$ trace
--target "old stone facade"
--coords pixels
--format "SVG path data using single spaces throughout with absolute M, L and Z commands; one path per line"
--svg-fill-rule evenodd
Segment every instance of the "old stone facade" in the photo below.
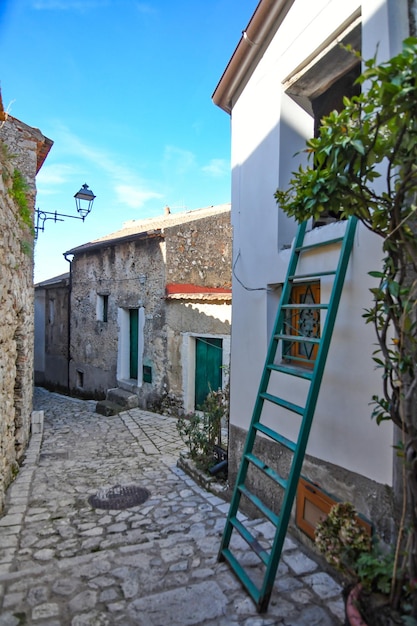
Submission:
M 37 130 L 2 112 L 0 107 L 0 162 L 2 173 L 0 180 L 0 309 L 2 313 L 0 331 L 0 512 L 3 506 L 5 490 L 18 470 L 18 465 L 24 454 L 30 431 L 30 419 L 32 408 L 33 380 L 33 339 L 34 335 L 33 296 L 33 232 L 29 223 L 33 213 L 36 193 L 35 178 L 53 143 Z M 27 199 L 27 205 L 22 201 L 22 197 Z
M 71 310 L 69 382 L 71 393 L 85 397 L 103 398 L 108 389 L 119 387 L 138 395 L 141 406 L 156 408 L 168 404 L 182 410 L 193 410 L 196 404 L 195 378 L 200 375 L 196 369 L 196 342 L 201 341 L 219 356 L 223 384 L 227 375 L 225 365 L 229 365 L 231 300 L 231 253 L 232 239 L 230 219 L 230 204 L 178 214 L 166 213 L 164 217 L 126 223 L 122 230 L 103 238 L 68 251 L 66 257 L 71 259 Z
M 34 368 L 35 384 L 56 391 L 68 391 L 68 362 L 69 352 L 68 348 L 69 318 L 69 273 L 35 284 L 35 332 L 34 355 Z

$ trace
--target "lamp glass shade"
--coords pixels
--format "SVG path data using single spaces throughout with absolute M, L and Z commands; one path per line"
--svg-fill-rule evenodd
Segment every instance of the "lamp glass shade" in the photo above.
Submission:
M 93 203 L 96 196 L 94 194 L 87 184 L 84 184 L 80 190 L 74 195 L 77 211 L 83 219 L 89 214 L 92 208 Z

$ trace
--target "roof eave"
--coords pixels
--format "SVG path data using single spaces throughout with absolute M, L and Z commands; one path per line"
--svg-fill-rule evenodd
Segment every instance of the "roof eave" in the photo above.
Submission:
M 213 102 L 230 115 L 233 106 L 255 68 L 258 62 L 279 26 L 295 0 L 261 0 L 248 24 L 212 96 Z
M 105 239 L 92 242 L 76 247 L 63 253 L 64 257 L 68 255 L 77 255 L 96 251 L 97 250 L 114 246 L 125 243 L 129 243 L 133 241 L 154 238 L 163 238 L 163 233 L 159 228 L 158 230 L 131 234 L 123 237 L 118 237 L 111 239 Z

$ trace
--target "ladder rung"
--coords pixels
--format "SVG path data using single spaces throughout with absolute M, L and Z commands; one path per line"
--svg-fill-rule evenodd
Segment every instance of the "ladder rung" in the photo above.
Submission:
M 257 540 L 237 518 L 235 516 L 228 521 L 232 524 L 254 552 L 255 552 L 265 565 L 267 565 L 269 560 L 269 553 L 262 546 Z
M 274 470 L 266 464 L 260 459 L 251 453 L 245 455 L 248 460 L 275 482 L 280 485 L 284 489 L 286 489 L 288 481 L 283 478 Z
M 313 309 L 328 309 L 328 303 L 323 304 L 321 303 L 301 304 L 295 303 L 293 304 L 283 304 L 281 308 L 286 309 L 308 310 Z
M 343 241 L 344 237 L 340 237 L 336 238 L 320 242 L 318 242 L 310 244 L 303 245 L 296 248 L 295 247 L 295 252 L 300 252 L 313 249 L 316 248 L 323 247 L 331 245 L 338 243 L 340 243 Z
M 277 372 L 286 374 L 294 376 L 308 380 L 311 380 L 313 375 L 313 370 L 307 370 L 304 368 L 298 367 L 294 367 L 283 365 L 270 364 L 267 367 L 272 370 Z
M 296 444 L 292 441 L 268 427 L 260 423 L 256 423 L 258 424 L 254 424 L 254 428 L 259 431 L 266 435 L 274 441 L 283 445 L 288 449 L 294 452 L 296 448 Z
M 304 407 L 297 405 L 286 400 L 265 392 L 259 394 L 263 399 L 271 402 L 288 410 L 303 416 L 304 411 Z M 273 432 L 275 431 L 270 431 Z
M 294 281 L 303 280 L 303 281 L 311 279 L 318 278 L 324 276 L 334 275 L 336 274 L 336 270 L 330 270 L 328 271 L 317 272 L 313 272 L 306 274 L 292 275 L 288 277 L 289 281 L 294 282 Z
M 289 354 L 284 354 L 282 357 L 284 361 L 294 362 L 302 364 L 302 367 L 305 368 L 306 366 L 313 367 L 315 363 L 315 358 L 313 359 L 307 359 L 303 357 L 299 357 L 293 356 Z
M 276 334 L 274 337 L 283 341 L 292 342 L 311 343 L 315 344 L 319 344 L 322 338 L 318 337 L 312 337 L 301 335 Z
M 249 499 L 264 515 L 276 528 L 279 522 L 279 517 L 256 496 L 252 494 L 243 484 L 238 486 L 239 491 Z
M 255 585 L 248 575 L 228 548 L 224 548 L 221 552 L 221 554 L 227 561 L 234 572 L 248 592 L 256 604 L 258 604 L 260 597 L 260 591 Z

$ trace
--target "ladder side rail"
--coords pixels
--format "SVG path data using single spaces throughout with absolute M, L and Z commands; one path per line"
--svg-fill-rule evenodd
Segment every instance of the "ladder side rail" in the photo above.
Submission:
M 303 418 L 291 467 L 288 478 L 288 487 L 285 492 L 280 512 L 280 521 L 279 530 L 276 534 L 271 551 L 271 558 L 266 571 L 258 603 L 258 609 L 261 613 L 267 608 L 281 554 L 282 548 L 285 538 L 303 461 L 320 388 L 323 373 L 335 322 L 338 307 L 350 256 L 357 224 L 357 217 L 350 217 L 346 226 L 347 231 L 341 248 L 336 276 L 330 299 L 329 308 L 326 318 L 323 331 L 322 342 L 319 347 L 310 388 L 308 394 L 305 414 Z
M 289 278 L 296 270 L 298 262 L 299 254 L 296 249 L 300 247 L 304 239 L 305 232 L 307 225 L 307 220 L 299 225 L 296 236 L 293 243 L 291 255 L 274 325 L 268 349 L 264 367 L 259 386 L 251 420 L 242 454 L 242 460 L 237 474 L 228 514 L 222 539 L 219 551 L 219 559 L 223 549 L 228 547 L 234 526 L 229 521 L 236 516 L 239 507 L 241 495 L 239 487 L 245 480 L 247 474 L 249 463 L 246 455 L 252 452 L 257 432 L 253 425 L 259 422 L 263 407 L 264 399 L 261 395 L 267 389 L 271 373 L 271 371 L 266 364 L 273 362 L 276 353 L 278 342 L 275 336 L 278 330 L 283 324 L 284 315 L 282 307 L 282 303 L 288 303 L 291 291 L 291 284 Z

